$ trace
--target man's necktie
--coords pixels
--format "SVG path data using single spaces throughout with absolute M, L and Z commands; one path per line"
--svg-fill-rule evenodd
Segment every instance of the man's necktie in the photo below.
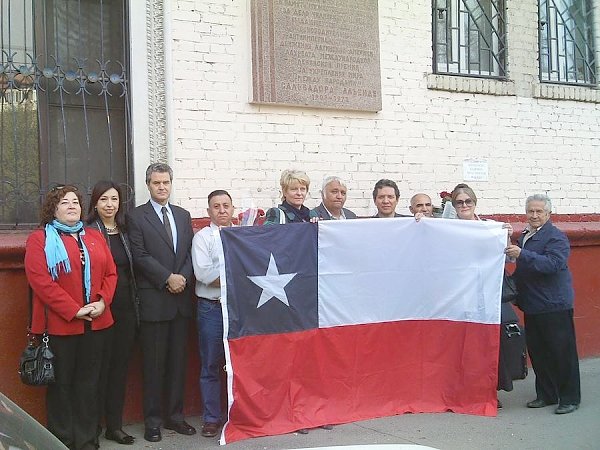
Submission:
M 173 237 L 170 222 L 168 216 L 168 212 L 167 208 L 163 206 L 161 209 L 162 213 L 164 226 L 166 230 L 168 236 L 171 243 L 172 246 L 173 244 Z

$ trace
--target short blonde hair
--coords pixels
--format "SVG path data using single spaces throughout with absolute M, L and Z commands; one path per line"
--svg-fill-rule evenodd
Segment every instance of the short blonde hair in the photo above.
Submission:
M 282 194 L 282 201 L 285 200 L 284 193 L 290 186 L 292 183 L 296 182 L 302 185 L 306 186 L 307 192 L 310 185 L 310 179 L 304 171 L 291 169 L 287 169 L 282 172 L 280 179 L 280 183 Z

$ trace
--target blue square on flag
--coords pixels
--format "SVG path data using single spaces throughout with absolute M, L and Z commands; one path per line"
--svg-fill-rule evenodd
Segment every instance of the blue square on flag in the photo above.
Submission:
M 229 319 L 228 339 L 232 339 L 243 336 L 282 333 L 318 328 L 318 311 L 317 298 L 318 290 L 317 245 L 318 225 L 309 223 L 258 227 L 225 228 L 220 231 L 225 261 L 227 307 Z

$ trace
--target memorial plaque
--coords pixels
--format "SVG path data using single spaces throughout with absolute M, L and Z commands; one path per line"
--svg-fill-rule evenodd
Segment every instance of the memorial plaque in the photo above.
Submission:
M 382 108 L 379 51 L 378 0 L 252 0 L 252 11 L 253 103 L 279 104 L 354 110 L 378 111 Z

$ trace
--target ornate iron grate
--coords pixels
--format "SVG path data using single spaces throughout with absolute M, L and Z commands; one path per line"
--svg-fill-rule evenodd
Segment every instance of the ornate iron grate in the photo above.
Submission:
M 130 122 L 128 80 L 128 46 L 126 0 L 0 0 L 1 19 L 0 24 L 0 228 L 12 228 L 36 223 L 40 204 L 46 192 L 55 185 L 68 183 L 77 185 L 81 191 L 89 194 L 93 185 L 100 179 L 112 179 L 125 185 L 130 198 L 133 194 L 130 184 Z

